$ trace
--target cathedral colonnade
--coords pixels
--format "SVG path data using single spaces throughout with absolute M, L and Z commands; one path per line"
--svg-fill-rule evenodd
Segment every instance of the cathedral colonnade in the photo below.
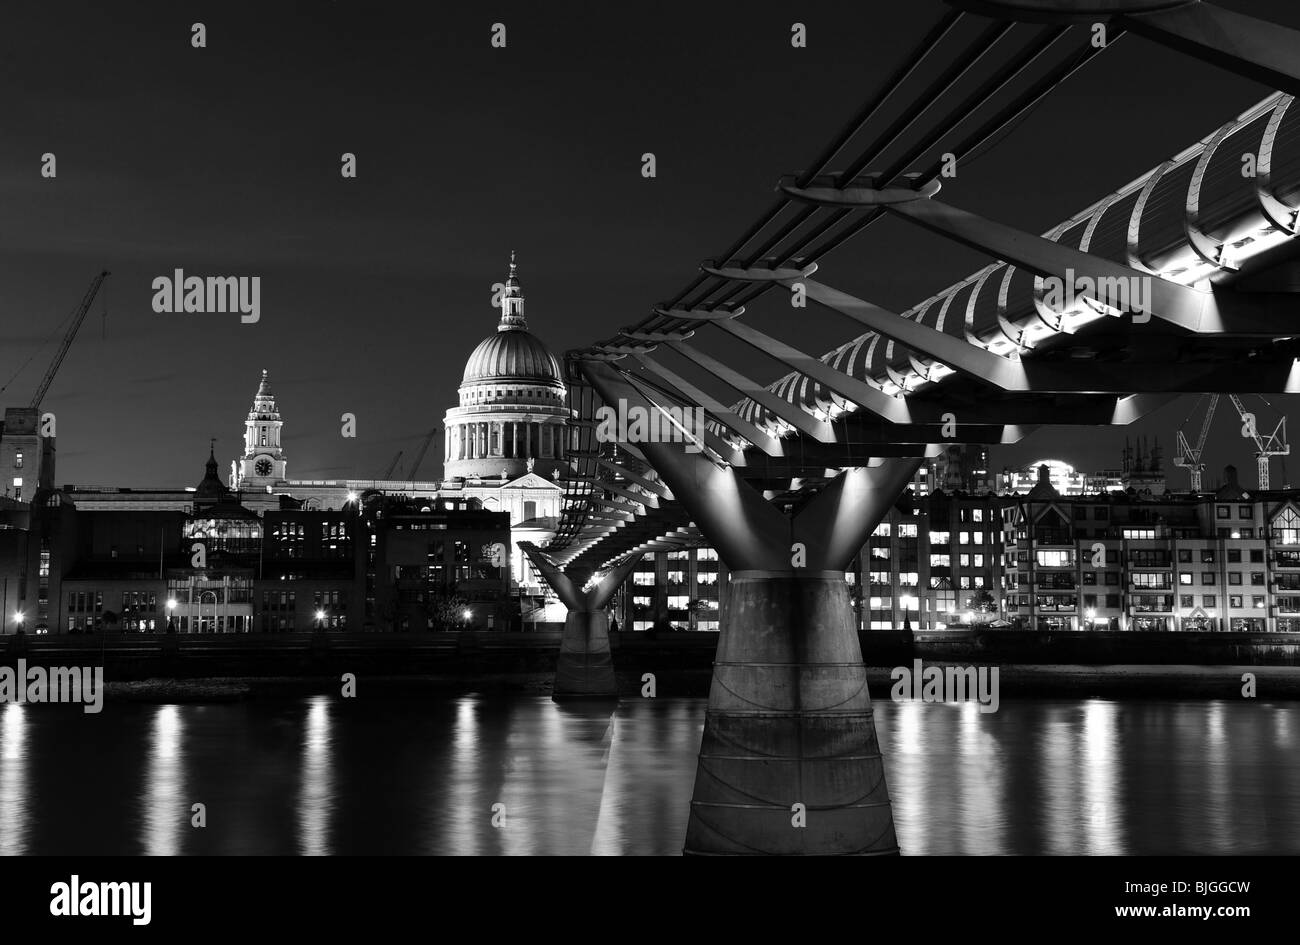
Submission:
M 444 461 L 454 461 L 495 458 L 510 459 L 562 459 L 566 457 L 565 426 L 561 418 L 549 419 L 543 421 L 516 419 L 506 419 L 456 423 L 450 426 L 446 444 Z

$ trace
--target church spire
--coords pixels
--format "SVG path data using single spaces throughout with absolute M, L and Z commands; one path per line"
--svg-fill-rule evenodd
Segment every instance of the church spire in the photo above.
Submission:
M 524 298 L 517 274 L 517 265 L 514 252 L 512 249 L 508 277 L 504 285 L 504 290 L 501 296 L 501 319 L 497 331 L 516 330 L 528 330 L 524 312 Z

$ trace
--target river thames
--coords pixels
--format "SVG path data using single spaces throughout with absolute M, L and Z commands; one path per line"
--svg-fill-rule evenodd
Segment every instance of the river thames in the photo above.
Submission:
M 66 706 L 0 705 L 0 854 L 679 854 L 684 837 L 706 702 L 702 699 L 625 700 L 617 705 L 555 705 L 548 697 L 495 695 L 344 699 L 323 696 L 204 705 L 110 704 L 97 716 Z M 903 854 L 1300 854 L 1300 703 L 1259 701 L 1005 700 L 996 713 L 980 713 L 974 705 L 876 702 L 876 719 Z

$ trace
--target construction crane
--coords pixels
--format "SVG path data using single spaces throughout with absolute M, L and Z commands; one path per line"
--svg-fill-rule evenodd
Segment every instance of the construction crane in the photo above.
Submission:
M 1242 436 L 1254 440 L 1257 448 L 1256 452 L 1259 490 L 1268 490 L 1270 486 L 1270 457 L 1275 456 L 1288 456 L 1290 449 L 1286 439 L 1286 418 L 1284 414 L 1271 433 L 1263 437 L 1258 430 L 1255 415 L 1247 411 L 1240 398 L 1234 394 L 1229 396 L 1243 421 Z
M 426 435 L 410 469 L 408 477 L 412 483 L 414 482 L 419 468 L 435 436 L 441 428 L 435 425 Z
M 1207 436 L 1219 399 L 1219 394 L 1211 394 L 1195 447 L 1192 447 L 1181 429 L 1177 433 L 1176 443 L 1179 454 L 1173 461 L 1175 466 L 1188 469 L 1190 480 L 1190 488 L 1193 493 L 1199 493 L 1202 489 L 1202 476 L 1205 466 L 1202 457 Z
M 381 479 L 386 481 L 390 480 L 395 471 L 404 451 L 399 450 L 388 467 Z
M 72 323 L 43 378 L 38 386 L 30 404 L 31 409 L 38 409 L 78 332 L 94 300 L 105 280 L 110 275 L 109 271 L 102 271 L 92 282 L 75 313 Z

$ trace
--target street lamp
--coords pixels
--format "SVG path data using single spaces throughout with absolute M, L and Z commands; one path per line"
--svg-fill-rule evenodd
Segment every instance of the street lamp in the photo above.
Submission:
M 170 632 L 175 632 L 174 616 L 174 612 L 177 606 L 177 602 L 174 598 L 170 598 L 166 601 L 165 606 L 168 618 L 167 630 Z
M 1096 610 L 1092 608 L 1088 608 L 1085 612 L 1085 616 L 1090 630 L 1095 628 L 1096 614 Z
M 14 621 L 16 626 L 16 630 L 21 631 L 25 620 L 25 614 L 20 610 L 15 612 L 14 617 Z
M 318 609 L 315 611 L 316 629 L 320 630 L 327 615 L 323 609 Z
M 471 620 L 473 615 L 471 609 L 467 608 L 462 613 L 463 620 L 467 623 Z

